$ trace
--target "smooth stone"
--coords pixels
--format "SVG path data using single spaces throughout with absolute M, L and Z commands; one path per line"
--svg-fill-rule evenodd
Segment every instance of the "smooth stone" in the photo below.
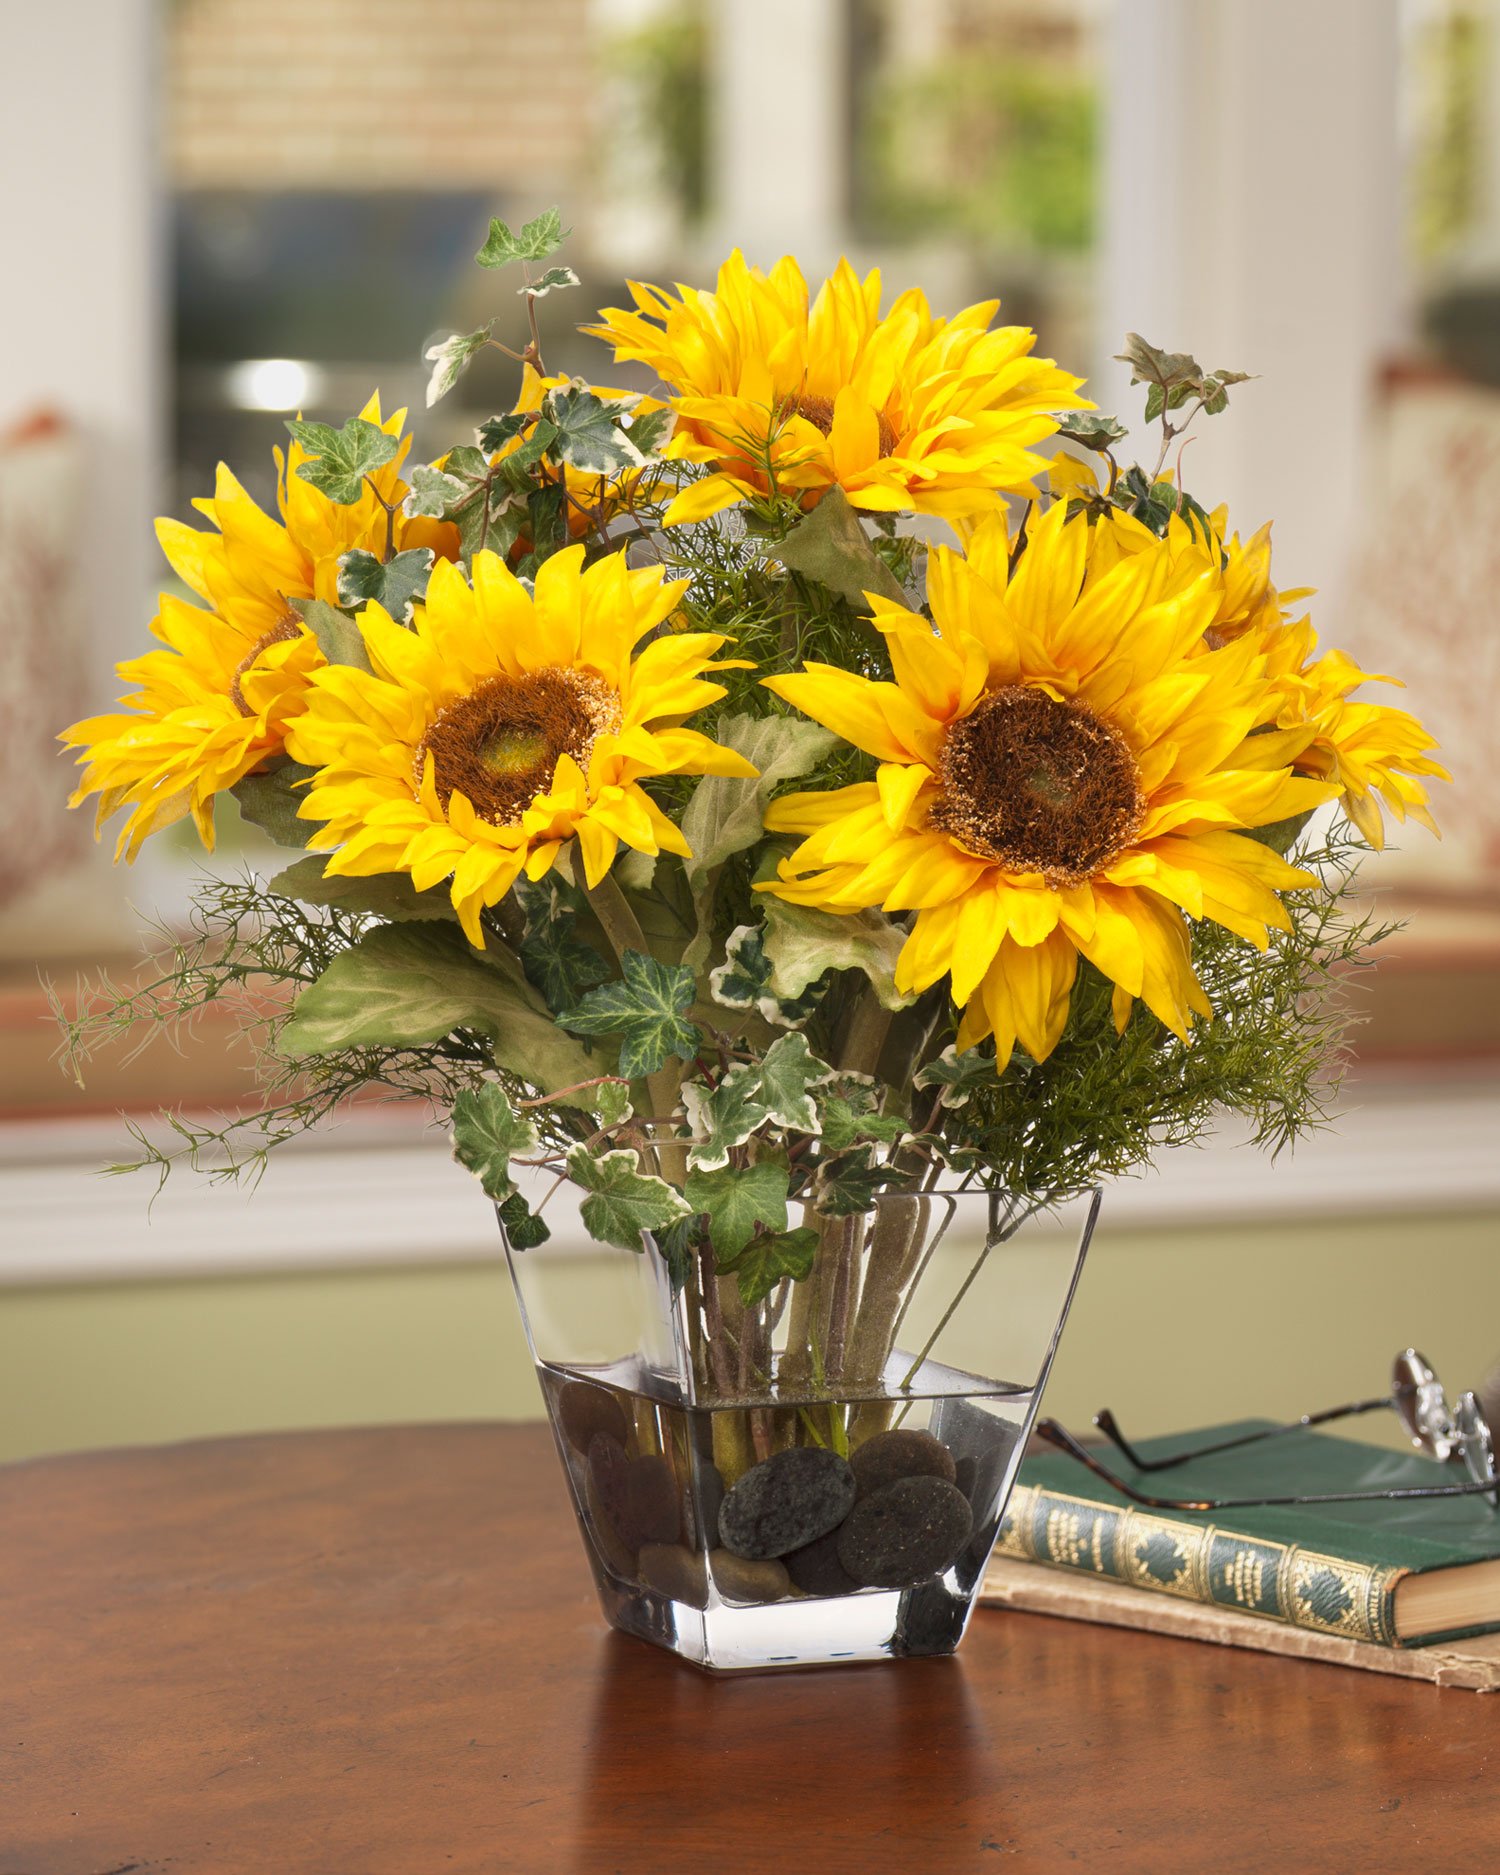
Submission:
M 789 1553 L 782 1559 L 794 1587 L 808 1595 L 819 1597 L 841 1596 L 856 1592 L 860 1586 L 844 1569 L 838 1558 L 838 1530 L 835 1529 L 806 1546 Z
M 716 1587 L 724 1600 L 749 1604 L 769 1603 L 780 1599 L 788 1593 L 790 1586 L 789 1572 L 781 1560 L 769 1559 L 754 1561 L 738 1557 L 730 1550 L 720 1547 L 712 1551 L 709 1557 L 709 1568 Z
M 838 1533 L 838 1557 L 845 1570 L 861 1585 L 889 1588 L 910 1588 L 945 1569 L 963 1548 L 972 1531 L 972 1511 L 966 1498 L 951 1482 L 932 1476 L 908 1476 L 859 1501 Z
M 681 1602 L 700 1610 L 706 1608 L 708 1599 L 706 1565 L 702 1555 L 675 1543 L 647 1543 L 642 1545 L 638 1559 L 638 1573 L 641 1581 L 669 1599 Z
M 977 1462 L 971 1454 L 957 1460 L 955 1469 L 954 1484 L 973 1505 L 978 1475 Z
M 644 1455 L 628 1463 L 624 1481 L 628 1521 L 644 1541 L 655 1543 L 675 1543 L 681 1534 L 681 1516 L 678 1488 L 674 1472 L 665 1458 L 658 1455 Z
M 929 1475 L 955 1482 L 956 1466 L 953 1455 L 943 1443 L 927 1431 L 915 1429 L 893 1429 L 877 1435 L 855 1450 L 849 1457 L 861 1498 L 869 1496 L 904 1476 Z
M 603 1387 L 587 1382 L 572 1380 L 564 1384 L 559 1393 L 556 1410 L 558 1422 L 568 1443 L 581 1454 L 586 1454 L 594 1436 L 599 1433 L 607 1434 L 623 1446 L 628 1442 L 630 1423 L 624 1408 L 616 1395 Z
M 842 1523 L 854 1503 L 857 1486 L 848 1462 L 826 1448 L 800 1447 L 778 1452 L 745 1472 L 725 1497 L 718 1518 L 720 1543 L 742 1559 L 765 1560 L 803 1547 Z
M 637 1555 L 622 1541 L 604 1508 L 592 1472 L 585 1470 L 583 1483 L 585 1518 L 589 1533 L 599 1557 L 615 1574 L 633 1579 L 637 1573 Z
M 632 1463 L 620 1442 L 609 1433 L 595 1433 L 588 1448 L 587 1471 L 598 1498 L 603 1514 L 628 1550 L 637 1551 L 645 1539 L 635 1524 L 631 1513 L 629 1483 Z

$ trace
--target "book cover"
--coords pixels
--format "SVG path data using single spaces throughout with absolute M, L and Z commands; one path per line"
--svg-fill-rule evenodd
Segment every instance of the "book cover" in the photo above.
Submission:
M 1404 1577 L 1500 1559 L 1500 1515 L 1481 1497 L 1245 1509 L 1215 1513 L 1149 1511 L 1130 1502 L 1061 1453 L 1026 1460 L 1003 1521 L 996 1554 L 1088 1572 L 1152 1592 L 1232 1608 L 1267 1619 L 1382 1646 L 1424 1645 L 1500 1628 L 1500 1618 L 1411 1635 L 1398 1634 L 1395 1593 Z M 1112 1449 L 1105 1459 L 1120 1475 L 1152 1495 L 1219 1498 L 1367 1490 L 1466 1481 L 1461 1468 L 1321 1433 L 1299 1432 L 1158 1473 L 1138 1474 Z M 1254 1431 L 1272 1422 L 1249 1421 L 1140 1443 L 1147 1459 Z

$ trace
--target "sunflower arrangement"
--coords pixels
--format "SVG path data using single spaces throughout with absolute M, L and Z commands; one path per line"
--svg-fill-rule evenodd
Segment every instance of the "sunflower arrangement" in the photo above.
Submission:
M 201 606 L 163 598 L 156 651 L 126 666 L 126 711 L 69 728 L 102 820 L 124 811 L 123 853 L 186 813 L 209 846 L 220 795 L 289 853 L 273 876 L 210 881 L 154 982 L 123 995 L 106 985 L 68 1024 L 73 1060 L 140 1021 L 182 1020 L 214 998 L 239 997 L 260 1038 L 265 1101 L 219 1128 L 179 1119 L 173 1146 L 143 1145 L 163 1170 L 179 1153 L 223 1176 L 256 1168 L 271 1147 L 368 1091 L 434 1103 L 519 1248 L 548 1235 L 515 1169 L 546 1167 L 581 1188 L 584 1221 L 600 1240 L 657 1255 L 701 1300 L 710 1367 L 729 1309 L 748 1362 L 755 1311 L 811 1292 L 878 1194 L 980 1185 L 1043 1205 L 1133 1169 L 1231 1109 L 1276 1147 L 1323 1117 L 1348 1013 L 1340 981 L 1379 936 L 1351 898 L 1359 851 L 1382 844 L 1385 812 L 1431 824 L 1423 782 L 1444 774 L 1413 717 L 1355 697 L 1367 674 L 1318 642 L 1293 593 L 1272 584 L 1269 530 L 1241 538 L 1165 471 L 1168 446 L 1193 415 L 1218 416 L 1240 378 L 1131 338 L 1127 356 L 1162 440 L 1154 469 L 1119 465 L 1125 431 L 988 302 L 947 319 L 843 265 L 814 295 L 790 258 L 764 274 L 733 254 L 712 292 L 642 286 L 588 329 L 657 381 L 652 397 L 546 374 L 536 335 L 513 351 L 488 326 L 434 348 L 433 399 L 485 345 L 508 350 L 523 372 L 515 405 L 438 461 L 408 468 L 401 416 L 293 423 L 273 521 L 222 470 L 205 533 L 163 522 L 162 546 Z M 523 267 L 525 300 L 574 285 L 555 211 L 514 232 L 497 220 L 480 263 Z M 953 545 L 929 547 L 900 515 L 951 523 Z M 858 1358 L 880 1370 L 879 1334 Z

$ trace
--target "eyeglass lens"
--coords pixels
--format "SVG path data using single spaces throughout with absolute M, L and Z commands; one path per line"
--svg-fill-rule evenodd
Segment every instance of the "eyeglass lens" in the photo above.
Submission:
M 1458 1441 L 1465 1467 L 1475 1483 L 1495 1483 L 1498 1488 L 1484 1495 L 1493 1508 L 1500 1509 L 1500 1475 L 1497 1470 L 1494 1442 L 1491 1430 L 1473 1392 L 1466 1392 L 1460 1397 L 1456 1417 Z

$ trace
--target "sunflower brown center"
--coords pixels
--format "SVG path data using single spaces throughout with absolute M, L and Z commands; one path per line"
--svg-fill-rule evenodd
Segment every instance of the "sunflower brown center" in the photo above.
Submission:
M 241 714 L 249 718 L 258 713 L 246 703 L 241 686 L 241 679 L 249 672 L 266 649 L 275 644 L 296 639 L 304 629 L 302 620 L 295 613 L 288 613 L 257 641 L 249 653 L 236 668 L 229 686 L 229 695 Z
M 834 417 L 834 403 L 830 399 L 809 395 L 802 395 L 788 400 L 783 407 L 783 416 L 798 415 L 810 422 L 826 437 L 831 434 Z M 897 434 L 889 418 L 882 412 L 878 414 L 879 456 L 883 459 L 893 454 L 897 443 Z
M 1009 871 L 1039 873 L 1054 887 L 1081 884 L 1120 855 L 1139 831 L 1147 808 L 1136 765 L 1122 734 L 1080 701 L 1060 702 L 1037 689 L 1011 685 L 984 696 L 971 714 L 950 729 L 939 759 L 940 798 L 931 821 L 975 853 L 996 860 Z
M 428 754 L 432 757 L 436 792 L 445 811 L 455 790 L 466 796 L 479 817 L 498 827 L 516 823 L 538 794 L 550 788 L 558 761 L 566 753 L 585 771 L 598 736 L 618 731 L 622 723 L 618 694 L 590 674 L 553 668 L 514 677 L 491 678 L 438 714 L 415 754 L 414 781 L 420 787 Z

